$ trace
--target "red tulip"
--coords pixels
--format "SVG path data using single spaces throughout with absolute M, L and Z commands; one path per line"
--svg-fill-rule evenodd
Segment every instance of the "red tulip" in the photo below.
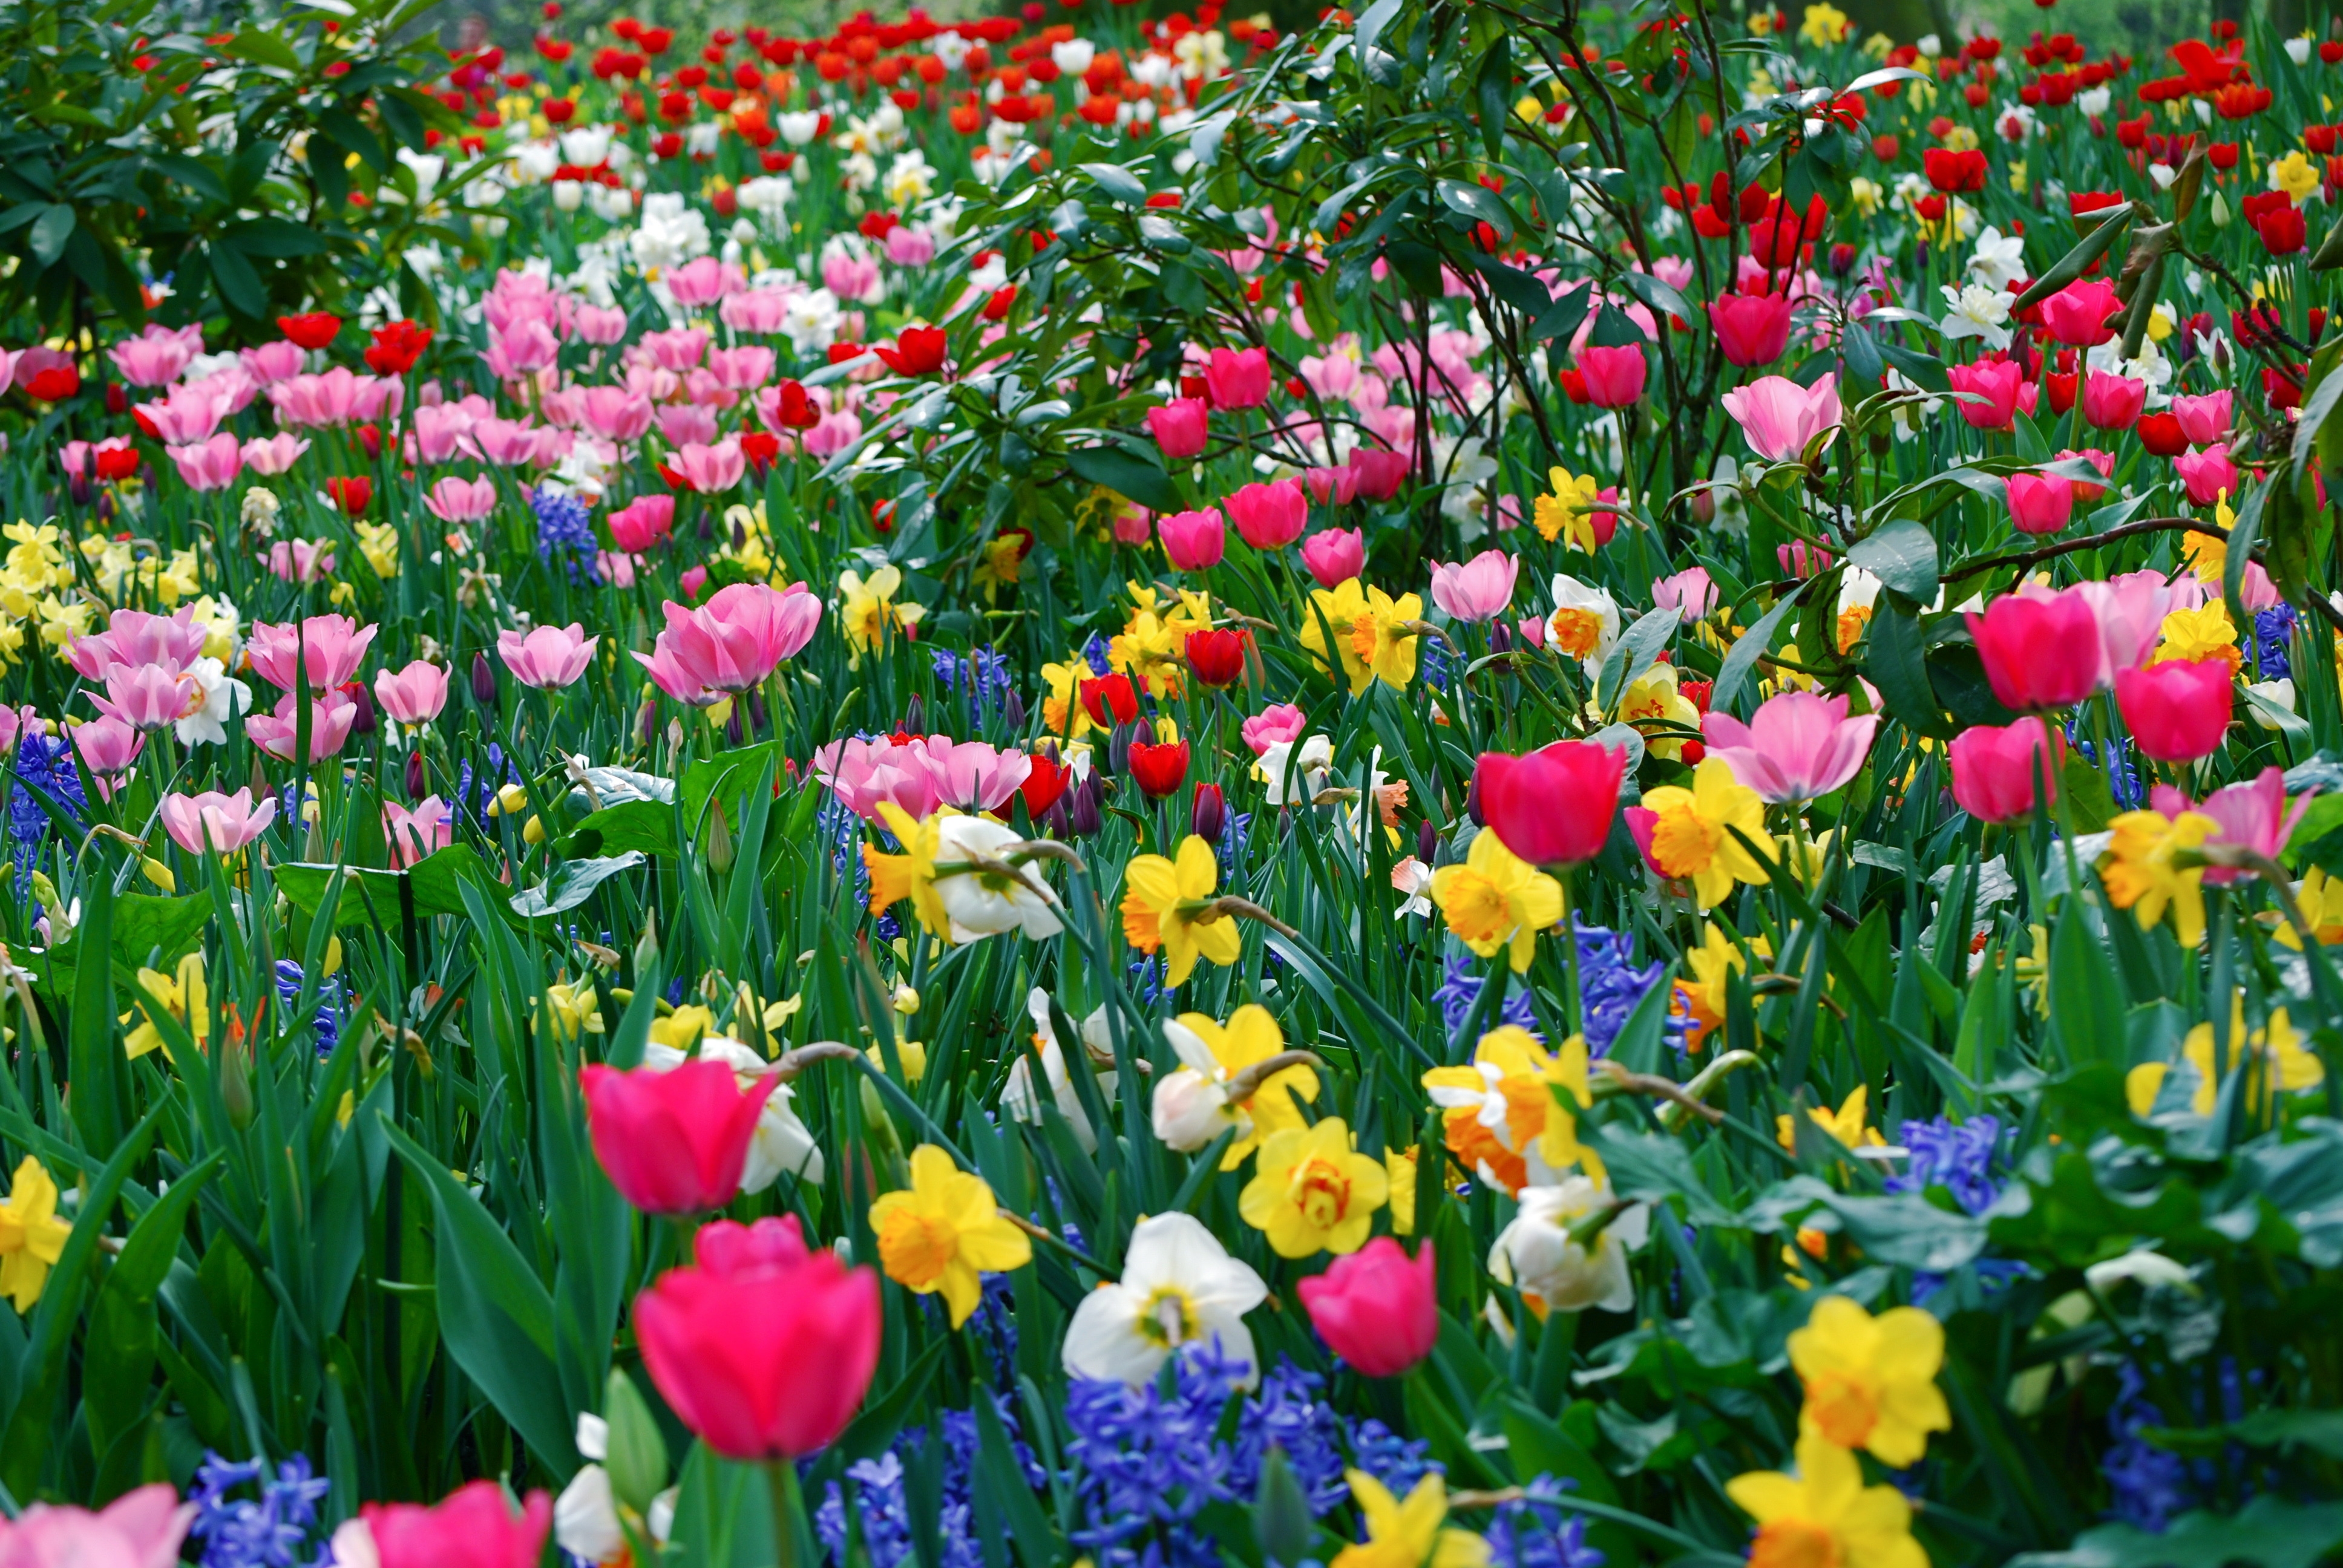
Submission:
M 794 1216 L 759 1221 L 752 1227 L 722 1221 L 701 1229 L 696 1240 L 697 1266 L 671 1270 L 636 1300 L 635 1328 L 653 1383 L 684 1422 L 719 1453 L 741 1461 L 794 1460 L 822 1450 L 839 1435 L 861 1402 L 878 1360 L 882 1325 L 878 1278 L 868 1267 L 850 1270 L 829 1249 L 807 1250 Z
M 2196 661 L 2169 661 L 2118 671 L 2115 687 L 2118 708 L 2142 753 L 2158 761 L 2171 763 L 2194 762 L 2218 750 L 2231 719 L 2233 697 L 2232 672 L 2227 661 L 2216 658 Z
M 1184 647 L 1189 665 L 1202 685 L 1216 689 L 1232 685 L 1243 677 L 1248 637 L 1242 629 L 1217 628 L 1190 633 Z
M 1113 673 L 1095 679 L 1086 678 L 1078 683 L 1078 697 L 1094 724 L 1108 729 L 1135 720 L 1139 712 L 1137 693 L 1127 675 Z
M 1593 859 L 1607 840 L 1613 825 L 1626 759 L 1625 753 L 1586 741 L 1560 740 L 1522 757 L 1486 751 L 1479 759 L 1475 779 L 1482 819 L 1505 847 L 1524 860 L 1542 865 L 1572 865 Z
M 689 1060 L 666 1071 L 645 1068 L 626 1072 L 596 1064 L 580 1071 L 595 1151 L 609 1178 L 630 1204 L 648 1213 L 689 1214 L 721 1209 L 737 1195 L 758 1120 L 779 1080 L 767 1075 L 743 1093 L 730 1067 L 705 1059 Z
M 1786 349 L 1791 324 L 1792 307 L 1785 295 L 1748 295 L 1727 293 L 1720 296 L 1710 307 L 1709 319 L 1725 359 L 1739 367 L 1768 366 L 1780 359 Z
M 2097 621 L 2087 598 L 2077 590 L 2049 592 L 2036 589 L 2004 596 L 1991 603 L 1982 616 L 1971 611 L 1966 618 L 1994 693 L 2006 707 L 2020 711 L 2044 712 L 2069 707 L 2088 696 L 2106 679 L 2106 656 L 2097 633 Z
M 364 515 L 372 500 L 372 480 L 366 476 L 329 477 L 327 481 L 328 491 L 346 516 L 355 518 Z
M 1358 494 L 1371 500 L 1386 500 L 1394 496 L 1404 483 L 1413 461 L 1407 454 L 1361 446 L 1353 449 L 1347 462 L 1358 474 Z
M 2005 823 L 2032 815 L 2038 779 L 2048 783 L 2048 803 L 2055 802 L 2064 748 L 2063 737 L 2041 719 L 2028 718 L 2006 727 L 1975 726 L 1956 736 L 1949 747 L 1955 799 L 1961 809 L 1986 822 Z
M 2144 447 L 2152 455 L 2167 458 L 2176 457 L 2188 449 L 2190 439 L 2177 417 L 2167 411 L 2145 416 L 2135 427 Z
M 1426 1240 L 1412 1261 L 1395 1240 L 1379 1235 L 1356 1252 L 1337 1258 L 1323 1274 L 1301 1280 L 1296 1291 L 1322 1340 L 1343 1361 L 1370 1377 L 1393 1377 L 1407 1371 L 1429 1354 L 1439 1331 L 1434 1247 Z
M 321 350 L 330 346 L 338 335 L 342 322 L 338 317 L 327 311 L 277 317 L 277 324 L 287 338 L 306 351 Z
M 925 377 L 943 368 L 946 360 L 947 338 L 943 328 L 930 327 L 909 327 L 900 331 L 895 347 L 880 346 L 873 350 L 887 367 L 900 376 Z
M 1030 770 L 1019 788 L 1030 819 L 1037 820 L 1051 809 L 1064 793 L 1072 778 L 1071 769 L 1046 751 L 1035 751 L 1030 757 Z
M 380 1568 L 535 1568 L 552 1522 L 552 1502 L 543 1490 L 530 1492 L 518 1518 L 513 1515 L 501 1487 L 494 1481 L 477 1480 L 455 1491 L 436 1506 L 404 1503 L 366 1503 L 359 1511 Z
M 55 404 L 76 396 L 80 389 L 81 378 L 77 365 L 70 353 L 37 346 L 23 350 L 15 366 L 15 384 L 34 401 Z
M 1134 743 L 1130 749 L 1129 766 L 1133 779 L 1151 799 L 1162 799 L 1176 792 L 1184 781 L 1191 760 L 1191 744 L 1184 740 L 1163 744 Z
M 378 376 L 402 376 L 411 370 L 434 337 L 432 329 L 404 317 L 374 330 L 372 345 L 364 353 L 365 363 Z

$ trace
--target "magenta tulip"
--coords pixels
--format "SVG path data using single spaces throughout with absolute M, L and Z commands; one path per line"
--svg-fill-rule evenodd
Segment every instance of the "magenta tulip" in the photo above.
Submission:
M 2233 678 L 2229 664 L 2218 658 L 2195 661 L 2171 660 L 2117 672 L 2115 682 L 2117 707 L 2141 752 L 2156 760 L 2169 763 L 2194 762 L 2218 751 L 2232 717 Z
M 1779 360 L 1786 350 L 1791 325 L 1792 307 L 1785 295 L 1751 295 L 1728 292 L 1718 297 L 1709 308 L 1710 324 L 1726 360 L 1744 367 L 1771 365 Z
M 1427 1239 L 1413 1260 L 1391 1236 L 1376 1236 L 1355 1252 L 1336 1258 L 1324 1273 L 1299 1281 L 1296 1291 L 1322 1340 L 1343 1361 L 1367 1377 L 1398 1376 L 1428 1356 L 1439 1332 L 1434 1247 Z
M 1593 859 L 1610 836 L 1625 768 L 1626 753 L 1589 741 L 1559 740 L 1521 757 L 1485 751 L 1478 759 L 1475 780 L 1481 819 L 1505 847 L 1525 861 L 1546 866 L 1573 865 Z
M 625 1072 L 595 1063 L 580 1070 L 595 1154 L 618 1191 L 631 1205 L 648 1213 L 689 1214 L 721 1209 L 737 1195 L 760 1113 L 780 1080 L 766 1074 L 744 1093 L 730 1065 L 699 1057 L 665 1070 L 646 1067 Z
M 1598 407 L 1614 409 L 1630 407 L 1640 401 L 1649 375 L 1648 362 L 1642 348 L 1634 346 L 1606 347 L 1589 345 L 1577 351 L 1577 365 L 1584 378 L 1589 402 Z
M 1949 747 L 1954 799 L 1962 809 L 1983 821 L 2006 824 L 2032 815 L 2038 782 L 2046 782 L 2049 793 L 2045 804 L 2055 803 L 2064 748 L 2063 738 L 2041 719 L 2028 717 L 2006 727 L 1973 726 L 1954 738 Z
M 2031 535 L 2048 535 L 2062 531 L 2070 522 L 2076 489 L 2073 482 L 2055 476 L 2022 473 L 2012 475 L 2007 481 L 2007 499 L 2013 523 L 2019 531 Z
M 1995 696 L 2007 708 L 2023 712 L 2046 712 L 2073 706 L 2106 682 L 2107 670 L 2097 618 L 2087 597 L 2074 589 L 2055 592 L 2029 588 L 1995 599 L 1982 615 L 1970 612 L 1966 616 Z

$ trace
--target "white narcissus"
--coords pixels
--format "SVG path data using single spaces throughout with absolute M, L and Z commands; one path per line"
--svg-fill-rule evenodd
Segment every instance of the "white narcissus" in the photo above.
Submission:
M 1055 1106 L 1068 1122 L 1075 1139 L 1086 1153 L 1095 1153 L 1097 1141 L 1051 1019 L 1048 993 L 1038 987 L 1030 991 L 1028 1008 L 1036 1030 L 1031 1038 L 1040 1043 L 1043 1074 Z M 1019 1122 L 1038 1123 L 1042 1120 L 1032 1085 L 1031 1052 L 1022 1049 L 1011 1067 L 1001 1100 L 1003 1111 Z M 1111 1060 L 1105 1008 L 1100 1007 L 1080 1026 L 1086 1064 L 1093 1069 L 1101 1055 Z M 1100 1094 L 1111 1100 L 1118 1086 L 1118 1073 L 1111 1068 L 1098 1074 Z
M 1631 1207 L 1584 1246 L 1570 1239 L 1571 1227 L 1616 1201 L 1607 1183 L 1572 1174 L 1549 1186 L 1529 1186 L 1520 1191 L 1516 1216 L 1497 1239 L 1488 1258 L 1491 1273 L 1502 1282 L 1513 1284 L 1549 1311 L 1574 1312 L 1593 1308 L 1622 1312 L 1634 1307 L 1634 1293 L 1626 1254 L 1641 1246 L 1648 1235 L 1649 1214 L 1642 1204 Z
M 934 887 L 950 919 L 951 940 L 961 943 L 1002 931 L 1018 930 L 1036 940 L 1059 934 L 1063 927 L 1051 907 L 1046 889 L 1031 870 L 1020 867 L 1015 879 L 987 869 L 938 875 Z M 957 815 L 945 817 L 939 826 L 936 860 L 940 867 L 968 859 L 972 853 L 1000 863 L 1011 847 L 1022 841 L 1021 834 L 1002 823 L 985 817 Z
M 1247 1388 L 1258 1381 L 1257 1356 L 1242 1316 L 1267 1298 L 1267 1286 L 1249 1266 L 1231 1257 L 1205 1226 L 1188 1213 L 1175 1212 L 1146 1218 L 1134 1229 L 1120 1282 L 1101 1287 L 1083 1299 L 1069 1328 L 1062 1352 L 1065 1368 L 1074 1377 L 1145 1385 L 1176 1350 L 1188 1345 L 1217 1343 L 1222 1356 L 1248 1363 Z

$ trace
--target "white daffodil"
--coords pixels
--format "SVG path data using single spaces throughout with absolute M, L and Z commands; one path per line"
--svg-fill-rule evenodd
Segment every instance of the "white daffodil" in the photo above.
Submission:
M 226 676 L 222 659 L 206 657 L 197 658 L 186 674 L 200 697 L 186 715 L 174 722 L 174 732 L 183 746 L 226 744 L 227 723 L 236 712 L 250 709 L 251 696 L 249 686 L 240 679 Z
M 1391 875 L 1393 887 L 1402 895 L 1403 901 L 1393 913 L 1394 921 L 1411 915 L 1430 917 L 1432 906 L 1428 896 L 1432 881 L 1432 869 L 1412 854 L 1393 864 Z
M 1046 888 L 1030 869 L 1018 867 L 1014 878 L 996 870 L 981 869 L 938 876 L 935 886 L 950 922 L 950 934 L 954 942 L 965 942 L 1000 932 L 1017 930 L 1036 940 L 1059 934 L 1062 928 Z M 1007 825 L 986 817 L 959 815 L 944 818 L 939 825 L 936 859 L 940 865 L 980 856 L 1005 865 L 1001 858 L 1023 837 Z
M 610 1481 L 603 1462 L 607 1459 L 608 1428 L 602 1417 L 581 1412 L 577 1421 L 576 1449 L 586 1461 L 555 1502 L 554 1534 L 562 1550 L 591 1564 L 615 1563 L 627 1549 Z
M 1329 737 L 1314 734 L 1299 742 L 1279 741 L 1268 747 L 1255 764 L 1255 775 L 1267 782 L 1266 803 L 1272 807 L 1308 802 L 1322 789 L 1332 764 L 1332 749 Z
M 761 1110 L 741 1178 L 741 1193 L 759 1192 L 787 1171 L 806 1181 L 820 1183 L 824 1176 L 823 1156 L 813 1137 L 791 1108 L 792 1088 L 785 1083 L 778 1087 Z M 725 1036 L 709 1034 L 697 1041 L 697 1054 L 701 1059 L 719 1061 L 731 1068 L 744 1089 L 771 1070 L 771 1064 L 755 1049 Z M 644 1046 L 643 1067 L 669 1071 L 689 1059 L 685 1050 L 653 1040 Z
M 1143 1219 L 1133 1231 L 1120 1282 L 1102 1286 L 1083 1298 L 1067 1331 L 1062 1364 L 1076 1378 L 1120 1381 L 1137 1387 L 1148 1383 L 1175 1351 L 1191 1344 L 1217 1344 L 1222 1355 L 1249 1363 L 1248 1387 L 1258 1380 L 1257 1356 L 1242 1316 L 1267 1298 L 1267 1288 L 1257 1273 L 1230 1255 L 1204 1224 L 1182 1211 Z
M 1631 1206 L 1584 1246 L 1570 1237 L 1573 1225 L 1617 1203 L 1607 1183 L 1572 1174 L 1549 1186 L 1528 1186 L 1519 1193 L 1517 1215 L 1493 1243 L 1487 1264 L 1497 1280 L 1513 1285 L 1551 1311 L 1577 1312 L 1592 1307 L 1617 1312 L 1633 1309 L 1635 1298 L 1626 1254 L 1644 1244 L 1649 1231 L 1648 1211 L 1642 1205 Z
M 1562 654 L 1577 658 L 1589 679 L 1597 678 L 1608 655 L 1620 635 L 1621 618 L 1617 603 L 1605 589 L 1587 584 L 1571 576 L 1558 573 L 1552 578 L 1551 589 L 1555 607 L 1548 620 L 1545 646 Z
M 711 250 L 712 238 L 705 215 L 689 206 L 681 193 L 658 192 L 644 195 L 638 227 L 628 236 L 628 247 L 638 268 L 645 272 L 672 269 Z
M 1207 1146 L 1224 1131 L 1236 1128 L 1242 1136 L 1250 1132 L 1251 1119 L 1242 1109 L 1232 1105 L 1227 1096 L 1228 1071 L 1205 1041 L 1185 1024 L 1167 1019 L 1161 1027 L 1182 1065 L 1156 1082 L 1151 1102 L 1151 1127 L 1160 1142 L 1178 1152 L 1192 1153 Z
M 2006 349 L 2012 339 L 2007 324 L 2010 315 L 2011 297 L 1996 288 L 1972 283 L 1957 287 L 1948 284 L 1942 286 L 1942 293 L 1949 308 L 1939 324 L 1946 341 L 1975 337 L 1995 350 Z
M 1966 269 L 1975 281 L 1997 293 L 2006 291 L 2015 284 L 2028 276 L 2022 236 L 2004 236 L 1996 226 L 1986 226 L 1978 236 Z
M 1054 1103 L 1086 1153 L 1096 1152 L 1097 1136 L 1090 1122 L 1051 1020 L 1048 993 L 1037 987 L 1029 993 L 1028 1009 L 1035 1029 L 1031 1038 L 1041 1058 L 1043 1074 Z M 1033 1089 L 1031 1050 L 1021 1050 L 1011 1069 L 1000 1103 L 1013 1121 L 1038 1124 L 1042 1117 Z M 1106 1010 L 1101 1006 L 1080 1026 L 1087 1063 L 1096 1074 L 1101 1095 L 1111 1099 L 1117 1090 L 1118 1076 L 1111 1067 L 1098 1072 L 1097 1062 L 1113 1060 Z

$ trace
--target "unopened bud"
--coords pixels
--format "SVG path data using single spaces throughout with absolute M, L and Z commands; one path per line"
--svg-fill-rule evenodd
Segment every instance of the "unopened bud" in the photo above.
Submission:
M 477 703 L 484 707 L 493 708 L 497 700 L 498 684 L 494 669 L 484 651 L 476 651 L 470 670 L 470 683 L 473 696 Z
M 1192 832 L 1210 844 L 1218 845 L 1226 828 L 1227 811 L 1222 789 L 1215 784 L 1199 784 L 1195 789 L 1192 808 Z

